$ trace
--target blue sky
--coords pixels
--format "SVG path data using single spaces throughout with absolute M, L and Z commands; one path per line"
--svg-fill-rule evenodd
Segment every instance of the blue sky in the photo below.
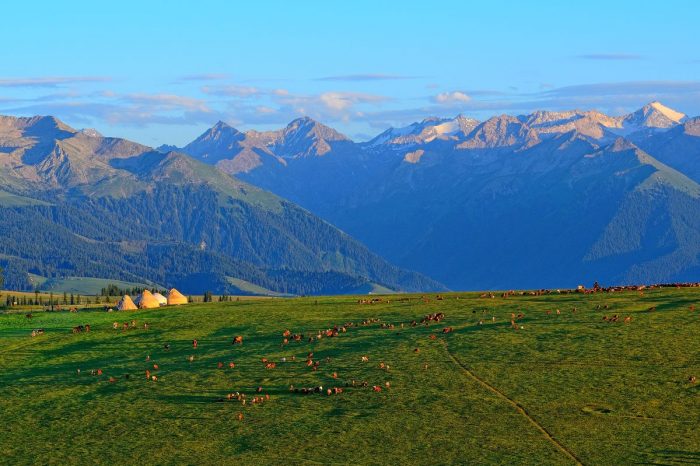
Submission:
M 404 125 L 431 115 L 452 116 L 461 113 L 481 119 L 500 113 L 525 113 L 535 109 L 594 108 L 614 114 L 625 113 L 655 99 L 690 115 L 700 115 L 700 39 L 696 31 L 700 15 L 700 1 L 597 1 L 575 2 L 546 1 L 432 2 L 384 1 L 291 1 L 203 2 L 170 1 L 130 2 L 11 2 L 3 6 L 3 58 L 0 63 L 0 113 L 19 115 L 52 114 L 76 127 L 93 127 L 107 135 L 126 137 L 149 145 L 184 144 L 221 119 L 241 129 L 269 129 L 283 126 L 296 117 L 307 114 L 357 139 L 367 138 L 390 126 Z

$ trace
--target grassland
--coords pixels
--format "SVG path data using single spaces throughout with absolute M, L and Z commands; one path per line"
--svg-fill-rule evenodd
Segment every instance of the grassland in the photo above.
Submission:
M 561 464 L 700 463 L 700 385 L 688 382 L 691 375 L 700 376 L 700 309 L 700 288 L 638 292 L 480 298 L 478 294 L 449 294 L 442 300 L 390 295 L 387 302 L 360 305 L 354 297 L 302 298 L 267 298 L 120 313 L 96 311 L 36 313 L 31 321 L 19 313 L 0 314 L 0 409 L 5 428 L 0 440 L 3 462 L 53 464 L 351 464 Z M 309 334 L 349 322 L 357 324 L 335 337 L 281 344 L 284 329 Z M 270 399 L 259 405 L 225 400 L 227 393 L 244 392 L 250 402 L 259 386 Z M 290 387 L 344 387 L 342 395 L 297 394 Z M 442 323 L 412 327 L 407 323 L 438 311 L 447 315 Z M 134 329 L 112 329 L 112 323 L 137 320 Z M 91 324 L 90 333 L 72 334 L 72 326 Z M 320 365 L 315 372 L 305 364 L 309 351 Z M 30 329 L 41 327 L 47 333 L 32 339 Z M 278 363 L 275 369 L 265 369 L 262 357 Z M 511 313 L 520 314 L 517 331 L 511 324 Z M 244 336 L 244 345 L 230 345 L 235 335 Z M 158 381 L 146 381 L 145 369 L 158 376 Z M 611 324 L 602 319 L 616 314 L 622 319 Z M 381 319 L 377 324 L 361 325 L 365 319 Z M 368 383 L 369 387 L 352 386 L 352 381 Z M 381 323 L 394 323 L 394 329 L 382 328 Z M 99 367 L 103 375 L 89 375 Z

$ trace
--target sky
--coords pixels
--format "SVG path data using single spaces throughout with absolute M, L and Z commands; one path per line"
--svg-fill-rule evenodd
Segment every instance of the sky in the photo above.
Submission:
M 403 126 L 430 116 L 452 117 L 459 113 L 482 120 L 501 113 L 522 114 L 538 109 L 597 109 L 617 116 L 656 100 L 691 116 L 700 115 L 700 1 L 558 1 L 350 1 L 160 1 L 108 2 L 56 1 L 9 2 L 3 6 L 3 49 L 0 64 L 0 113 L 20 116 L 53 115 L 76 128 L 91 127 L 106 135 L 124 137 L 152 146 L 163 144 L 184 145 L 221 119 L 242 130 L 280 128 L 299 116 L 309 116 L 358 140 L 365 140 L 392 126 Z

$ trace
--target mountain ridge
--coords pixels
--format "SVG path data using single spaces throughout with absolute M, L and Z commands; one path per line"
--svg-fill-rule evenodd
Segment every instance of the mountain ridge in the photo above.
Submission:
M 0 212 L 7 221 L 1 228 L 0 262 L 6 269 L 7 283 L 20 290 L 32 286 L 26 277 L 92 276 L 180 286 L 187 292 L 236 292 L 234 278 L 277 292 L 298 294 L 335 293 L 358 289 L 370 282 L 396 290 L 437 290 L 445 287 L 425 276 L 395 267 L 334 226 L 295 204 L 226 174 L 181 152 L 163 152 L 125 140 L 80 132 L 52 117 L 0 119 L 0 180 L 6 181 L 0 194 Z
M 686 279 L 700 260 L 693 245 L 700 226 L 686 218 L 697 210 L 700 148 L 696 121 L 656 101 L 632 113 L 612 117 L 596 111 L 539 111 L 524 115 L 498 115 L 481 122 L 470 121 L 466 131 L 444 131 L 442 138 L 434 128 L 446 124 L 454 126 L 455 119 L 428 118 L 403 128 L 387 130 L 364 144 L 350 142 L 319 157 L 277 160 L 273 157 L 244 172 L 234 173 L 223 164 L 217 166 L 246 180 L 296 202 L 362 240 L 372 248 L 399 265 L 421 271 L 457 289 L 575 286 L 579 281 L 607 280 L 620 283 L 643 277 L 652 281 Z M 629 211 L 642 211 L 648 206 L 655 206 L 657 216 L 632 215 Z M 603 244 L 618 244 L 604 256 L 593 254 Z M 624 232 L 625 224 L 636 225 L 638 232 Z M 638 245 L 631 249 L 618 246 L 626 241 Z M 661 267 L 662 261 L 672 261 L 673 267 Z M 551 236 L 560 229 L 566 234 Z M 642 270 L 640 263 L 652 264 Z

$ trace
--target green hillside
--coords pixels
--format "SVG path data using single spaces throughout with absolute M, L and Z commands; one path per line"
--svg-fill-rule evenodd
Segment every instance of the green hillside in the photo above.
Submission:
M 4 180 L 0 198 L 0 238 L 0 267 L 4 268 L 7 288 L 33 291 L 32 275 L 49 277 L 61 286 L 66 277 L 89 277 L 135 283 L 156 283 L 164 287 L 174 286 L 191 295 L 209 291 L 219 294 L 248 293 L 226 279 L 232 276 L 275 294 L 330 294 L 351 292 L 374 282 L 394 291 L 443 290 L 444 286 L 428 277 L 394 266 L 345 233 L 294 204 L 264 190 L 231 177 L 215 168 L 173 151 L 164 154 L 127 140 L 84 135 L 52 117 L 18 118 L 2 116 L 0 180 Z
M 152 284 L 140 283 L 106 279 L 83 277 L 49 278 L 51 279 L 33 274 L 29 274 L 29 278 L 30 282 L 35 284 L 37 289 L 43 292 L 63 292 L 87 295 L 93 295 L 100 294 L 101 290 L 111 285 L 114 285 L 121 289 L 144 288 L 151 288 L 158 285 Z

